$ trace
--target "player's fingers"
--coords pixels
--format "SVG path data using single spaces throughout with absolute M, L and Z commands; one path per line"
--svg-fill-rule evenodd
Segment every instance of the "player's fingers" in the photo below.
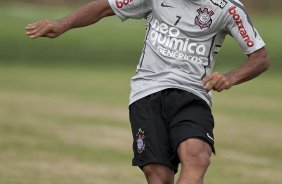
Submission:
M 230 80 L 228 80 L 224 81 L 224 82 L 218 90 L 219 90 L 220 93 L 221 91 L 230 89 L 232 86 L 232 84 Z
M 220 76 L 219 75 L 215 75 L 212 79 L 212 80 L 209 81 L 207 87 L 206 88 L 206 92 L 208 92 L 213 89 L 215 88 L 215 87 L 218 83 L 220 79 Z
M 25 33 L 30 36 L 33 35 L 34 35 L 42 29 L 45 25 L 46 24 L 42 24 L 40 25 L 34 29 L 29 30 Z
M 29 24 L 25 27 L 26 29 L 27 30 L 31 30 L 35 29 L 41 25 L 46 23 L 47 20 L 43 20 L 35 23 Z
M 40 24 L 46 20 L 40 20 L 40 21 L 28 24 L 27 26 L 35 26 L 39 24 Z
M 48 37 L 46 34 L 52 33 L 54 28 L 54 25 L 49 21 L 44 21 L 44 23 L 40 25 L 37 29 L 31 32 L 30 33 L 30 38 L 34 38 L 43 37 L 47 36 Z
M 215 72 L 210 75 L 205 77 L 202 81 L 203 86 L 206 88 L 206 92 L 208 92 L 212 89 L 214 88 L 214 87 L 217 83 L 221 74 L 217 72 Z
M 214 74 L 210 74 L 212 75 L 209 75 L 203 78 L 202 81 L 202 86 L 206 88 L 213 79 L 214 78 Z
M 226 80 L 225 76 L 222 75 L 218 77 L 218 80 L 216 84 L 214 85 L 213 90 L 218 91 L 216 92 L 221 92 L 223 90 L 222 87 L 226 81 Z
M 26 35 L 31 35 L 37 33 L 35 32 L 39 32 L 38 31 L 42 25 L 42 24 L 39 26 L 27 29 L 26 30 Z
M 205 86 L 211 79 L 212 81 L 213 75 L 213 74 L 206 76 L 202 79 L 202 84 Z
M 32 24 L 28 25 L 26 28 L 27 32 L 25 33 L 31 37 L 33 36 L 31 35 L 35 35 L 46 26 L 48 25 L 50 21 L 48 20 L 42 20 L 42 21 Z
M 218 92 L 220 92 L 224 90 L 225 89 L 224 84 L 224 82 L 223 81 L 219 81 L 218 84 L 212 89 Z
M 26 27 L 24 28 L 28 31 L 33 30 L 37 27 Z
M 32 31 L 36 30 L 39 26 L 38 24 L 37 26 L 29 27 L 24 28 L 26 29 L 26 33 L 27 35 L 31 33 Z
M 38 25 L 39 23 L 40 25 L 40 22 L 36 22 L 38 23 L 29 24 L 24 28 L 27 29 L 33 29 L 37 27 Z
M 208 81 L 214 80 L 212 79 L 219 75 L 221 74 L 217 72 L 215 72 L 211 74 L 206 76 L 202 79 L 202 84 L 205 85 L 208 83 L 210 82 Z
M 45 35 L 48 34 L 50 31 L 51 33 L 51 26 L 50 28 L 47 24 L 46 26 L 43 26 L 35 32 L 33 33 L 35 34 L 31 34 L 30 37 L 31 38 L 35 39 L 33 38 L 35 38 L 47 36 Z

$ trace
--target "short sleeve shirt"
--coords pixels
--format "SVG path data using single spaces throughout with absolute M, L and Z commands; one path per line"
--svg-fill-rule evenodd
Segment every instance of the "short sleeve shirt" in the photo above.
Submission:
M 147 20 L 145 38 L 143 51 L 136 71 L 136 75 L 132 77 L 131 82 L 130 104 L 150 94 L 169 88 L 178 88 L 193 93 L 206 101 L 208 105 L 212 106 L 212 99 L 211 92 L 207 93 L 201 83 L 202 79 L 211 72 L 218 54 L 222 45 L 226 35 L 230 35 L 234 38 L 241 48 L 243 53 L 250 54 L 266 45 L 254 27 L 248 14 L 245 8 L 241 2 L 237 0 L 109 0 L 110 5 L 117 16 L 123 21 L 129 18 L 137 19 L 144 18 Z

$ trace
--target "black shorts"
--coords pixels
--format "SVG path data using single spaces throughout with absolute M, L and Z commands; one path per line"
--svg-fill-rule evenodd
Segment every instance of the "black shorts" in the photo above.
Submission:
M 131 165 L 142 167 L 148 164 L 163 164 L 168 166 L 177 173 L 178 165 L 180 162 L 177 153 L 177 149 L 180 143 L 190 138 L 198 138 L 208 143 L 215 153 L 214 144 L 214 137 L 213 133 L 214 123 L 213 117 L 210 108 L 204 100 L 197 96 L 184 90 L 176 89 L 167 89 L 147 96 L 131 104 L 129 108 L 130 114 L 130 119 L 133 137 L 133 143 L 134 157 Z

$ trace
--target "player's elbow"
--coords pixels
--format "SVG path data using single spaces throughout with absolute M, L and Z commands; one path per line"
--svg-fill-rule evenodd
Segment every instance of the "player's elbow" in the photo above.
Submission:
M 261 72 L 263 72 L 267 70 L 270 66 L 270 57 L 266 49 L 264 47 L 254 53 L 253 57 L 257 59 L 254 60 L 257 60 L 258 66 L 259 67 Z
M 100 14 L 101 18 L 107 17 L 110 16 L 115 15 L 115 14 L 108 1 L 109 0 L 100 0 L 98 1 L 97 2 L 99 7 L 101 7 L 101 12 Z
M 266 52 L 262 54 L 260 58 L 261 60 L 262 70 L 265 71 L 270 67 L 270 57 L 268 53 Z

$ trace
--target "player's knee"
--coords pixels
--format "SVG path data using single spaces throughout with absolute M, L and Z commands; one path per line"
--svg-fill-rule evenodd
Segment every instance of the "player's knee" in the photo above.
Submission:
M 156 164 L 151 164 L 143 167 L 143 171 L 146 177 L 149 184 L 172 184 L 173 182 L 173 175 L 174 175 L 173 171 L 169 168 L 168 167 Z
M 203 152 L 197 151 L 188 151 L 185 157 L 187 158 L 183 159 L 183 163 L 181 164 L 186 165 L 188 165 L 192 163 L 198 165 L 200 167 L 207 168 L 210 164 L 211 160 L 210 162 L 210 154 L 208 152 L 202 151 Z
M 198 157 L 198 161 L 200 165 L 201 166 L 205 168 L 207 168 L 210 164 L 211 160 L 210 159 L 210 155 L 207 153 L 201 153 Z
M 208 167 L 210 163 L 210 158 L 212 151 L 211 147 L 206 143 L 200 140 L 194 139 L 190 139 L 180 144 L 179 148 L 178 149 L 178 155 L 182 164 L 185 166 L 186 165 L 190 165 Z

